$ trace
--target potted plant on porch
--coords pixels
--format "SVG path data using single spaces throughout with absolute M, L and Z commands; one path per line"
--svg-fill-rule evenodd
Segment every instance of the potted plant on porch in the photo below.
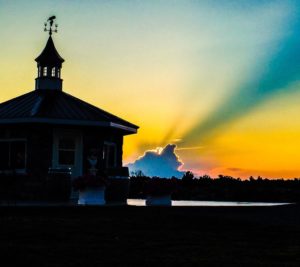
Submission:
M 107 185 L 107 178 L 104 174 L 98 175 L 88 174 L 75 178 L 72 183 L 74 190 L 79 190 L 79 195 L 78 204 L 81 205 L 103 205 L 106 203 L 105 200 L 105 189 Z
M 177 179 L 175 178 L 168 179 L 166 178 L 162 178 L 154 177 L 146 181 L 144 188 L 144 192 L 146 196 L 146 205 L 149 206 L 170 206 L 172 205 L 171 194 L 176 190 L 177 186 Z

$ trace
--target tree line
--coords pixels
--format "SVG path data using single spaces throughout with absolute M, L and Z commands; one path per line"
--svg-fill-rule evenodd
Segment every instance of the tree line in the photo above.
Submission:
M 177 187 L 172 195 L 172 199 L 177 200 L 195 200 L 218 201 L 246 201 L 278 202 L 300 202 L 300 178 L 288 179 L 273 179 L 263 178 L 259 176 L 255 178 L 251 176 L 247 179 L 243 180 L 242 179 L 224 175 L 220 175 L 216 178 L 213 178 L 208 175 L 197 177 L 196 178 L 192 172 L 187 171 L 180 180 L 174 177 L 172 178 L 177 180 Z M 136 172 L 130 179 L 130 183 L 129 198 L 142 198 L 146 197 L 144 191 L 145 184 L 153 177 L 143 176 L 142 172 Z

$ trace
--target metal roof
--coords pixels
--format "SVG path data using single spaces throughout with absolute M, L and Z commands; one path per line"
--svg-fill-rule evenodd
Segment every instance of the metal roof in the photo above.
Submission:
M 56 90 L 43 90 L 39 89 L 25 94 L 0 104 L 0 124 L 35 123 L 61 124 L 66 125 L 78 125 L 108 127 L 121 129 L 129 133 L 136 133 L 139 127 L 118 117 L 107 112 L 64 92 Z

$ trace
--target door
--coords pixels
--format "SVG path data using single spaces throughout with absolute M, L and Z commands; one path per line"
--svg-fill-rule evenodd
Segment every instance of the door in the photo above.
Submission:
M 53 168 L 71 168 L 72 173 L 72 177 L 77 177 L 82 175 L 82 135 L 80 131 L 71 131 L 55 130 L 53 134 Z

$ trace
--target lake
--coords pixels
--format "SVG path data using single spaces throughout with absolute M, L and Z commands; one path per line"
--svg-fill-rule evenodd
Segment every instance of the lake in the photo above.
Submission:
M 225 206 L 239 206 L 237 207 L 244 206 L 273 206 L 288 205 L 292 203 L 282 203 L 262 202 L 239 202 L 219 201 L 189 201 L 183 200 L 177 201 L 173 200 L 172 202 L 172 206 L 210 206 L 210 207 L 214 206 L 218 207 Z M 145 199 L 127 199 L 127 204 L 131 206 L 145 206 Z

